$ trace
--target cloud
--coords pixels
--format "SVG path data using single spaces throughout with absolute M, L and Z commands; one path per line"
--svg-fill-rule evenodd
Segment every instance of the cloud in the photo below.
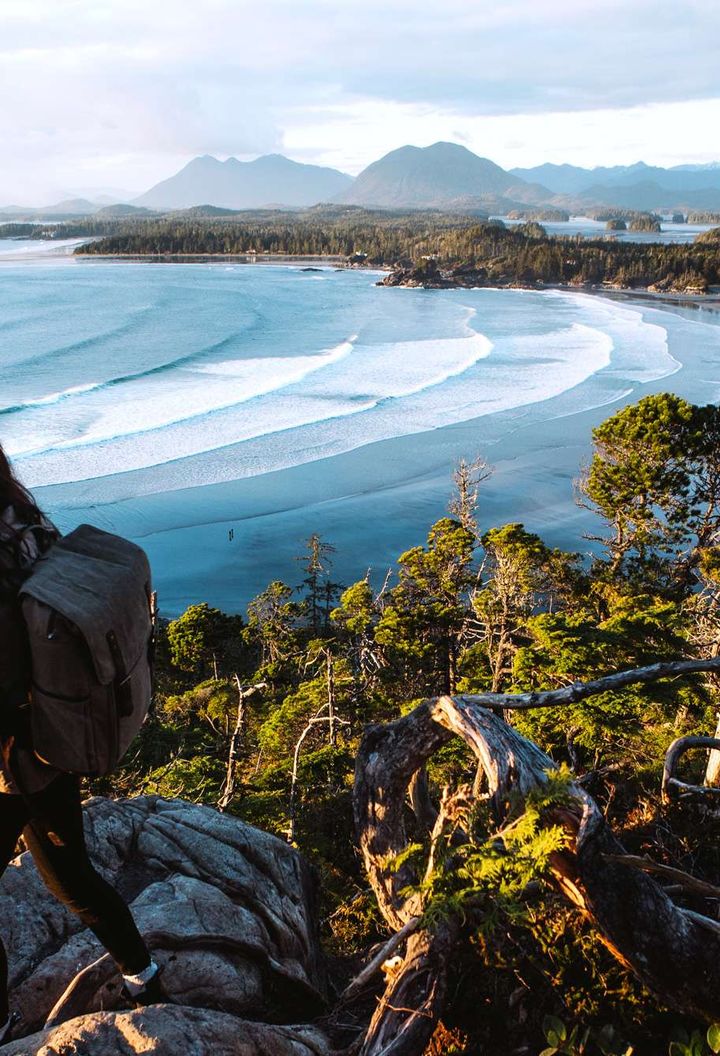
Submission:
M 716 0 L 681 0 L 673 5 L 647 0 L 492 0 L 286 0 L 152 0 L 0 0 L 4 25 L 0 45 L 0 148 L 5 164 L 0 176 L 0 199 L 102 180 L 144 188 L 198 153 L 250 155 L 293 148 L 309 161 L 332 156 L 340 167 L 356 170 L 383 152 L 411 139 L 396 119 L 409 113 L 427 134 L 475 143 L 481 122 L 505 117 L 510 125 L 539 114 L 578 114 L 596 111 L 634 112 L 640 107 L 711 99 L 720 95 L 717 74 L 720 32 Z M 370 122 L 383 120 L 373 147 L 367 134 Z M 353 127 L 363 132 L 355 146 L 343 130 Z M 639 150 L 650 157 L 658 145 L 649 142 Z M 501 142 L 518 138 L 510 129 Z

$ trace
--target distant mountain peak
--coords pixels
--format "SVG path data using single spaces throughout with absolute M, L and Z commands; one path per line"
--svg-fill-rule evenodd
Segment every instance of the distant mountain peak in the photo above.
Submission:
M 193 159 L 174 176 L 161 182 L 134 200 L 133 205 L 157 209 L 184 209 L 200 206 L 212 206 L 237 210 L 263 207 L 275 203 L 290 207 L 311 205 L 330 200 L 353 182 L 351 177 L 335 169 L 296 162 L 279 154 L 264 155 L 246 163 L 232 156 L 222 161 L 208 154 Z
M 426 147 L 407 145 L 396 149 L 370 165 L 358 176 L 354 184 L 336 199 L 344 203 L 385 208 L 460 208 L 463 202 L 477 202 L 486 197 L 497 198 L 509 195 L 522 201 L 543 201 L 551 197 L 551 193 L 525 183 L 488 159 L 480 157 L 464 146 L 456 143 L 441 141 Z

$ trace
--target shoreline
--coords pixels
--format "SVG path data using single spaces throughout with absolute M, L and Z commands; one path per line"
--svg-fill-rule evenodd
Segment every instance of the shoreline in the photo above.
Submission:
M 249 265 L 280 266 L 331 267 L 338 270 L 360 271 L 392 274 L 394 267 L 387 264 L 349 264 L 346 257 L 339 255 L 247 254 L 166 254 L 86 254 L 73 252 L 69 254 L 75 259 L 145 263 L 189 264 L 198 263 L 228 263 Z M 590 294 L 620 300 L 642 300 L 660 305 L 666 304 L 684 308 L 707 308 L 714 311 L 720 310 L 720 289 L 706 294 L 675 291 L 655 291 L 648 288 L 636 288 L 598 285 L 554 284 L 530 284 L 465 286 L 465 284 L 450 281 L 442 285 L 407 283 L 391 284 L 396 288 L 420 288 L 432 290 L 459 289 L 520 290 L 531 292 L 552 292 Z M 392 285 L 383 281 L 376 285 Z
M 557 284 L 540 287 L 527 287 L 528 290 L 535 290 L 539 292 L 550 291 L 585 294 L 604 297 L 611 300 L 641 302 L 658 307 L 667 306 L 696 309 L 705 309 L 716 312 L 720 310 L 720 292 L 704 294 L 686 294 L 678 292 L 666 292 L 616 287 L 606 287 L 594 285 L 584 287 Z
M 363 267 L 347 263 L 347 258 L 340 255 L 250 254 L 186 253 L 176 254 L 167 253 L 129 254 L 78 253 L 73 252 L 74 259 L 83 260 L 122 261 L 145 263 L 165 263 L 172 264 L 195 263 L 233 263 L 251 265 L 294 265 L 336 267 L 346 270 L 367 270 Z M 392 269 L 377 265 L 373 270 L 389 271 Z
M 707 307 L 716 311 L 720 308 L 720 287 L 711 287 L 707 293 L 677 290 L 659 290 L 648 287 L 625 287 L 612 284 L 581 283 L 545 283 L 539 282 L 485 283 L 477 284 L 459 279 L 453 275 L 439 272 L 434 276 L 426 279 L 417 278 L 410 273 L 400 274 L 395 267 L 387 278 L 377 284 L 393 288 L 437 290 L 512 290 L 530 292 L 555 292 L 597 295 L 612 299 L 642 300 L 659 305 L 668 304 L 685 308 Z M 387 281 L 396 277 L 395 281 Z
M 74 244 L 57 246 L 34 252 L 0 254 L 0 264 L 34 263 L 55 260 L 174 264 L 232 264 L 270 266 L 286 266 L 366 272 L 370 274 L 393 274 L 393 266 L 385 264 L 363 264 L 349 263 L 343 255 L 246 254 L 204 254 L 196 253 L 174 254 L 110 254 L 78 253 L 77 248 L 83 241 Z M 687 309 L 706 309 L 713 312 L 720 312 L 720 288 L 706 294 L 599 285 L 549 284 L 478 285 L 471 286 L 449 280 L 441 285 L 414 283 L 389 284 L 383 280 L 375 285 L 397 288 L 419 288 L 438 291 L 463 289 L 514 290 L 587 294 L 620 301 L 624 300 Z

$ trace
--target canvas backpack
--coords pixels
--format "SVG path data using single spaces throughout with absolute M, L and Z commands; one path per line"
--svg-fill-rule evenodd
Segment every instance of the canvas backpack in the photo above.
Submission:
M 31 694 L 32 746 L 38 758 L 60 770 L 91 776 L 104 776 L 118 764 L 147 716 L 151 700 L 155 607 L 149 563 L 143 550 L 131 542 L 88 525 L 82 525 L 59 540 L 37 561 L 21 586 L 19 596 L 30 648 L 32 677 Z

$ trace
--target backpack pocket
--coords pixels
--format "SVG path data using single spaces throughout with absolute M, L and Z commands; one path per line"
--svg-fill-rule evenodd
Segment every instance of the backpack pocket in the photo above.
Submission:
M 30 611 L 32 620 L 28 620 L 28 606 L 25 607 L 25 615 L 32 643 L 32 667 L 33 685 L 49 695 L 63 699 L 84 699 L 89 697 L 91 689 L 89 674 L 91 663 L 87 644 L 83 636 L 75 626 L 51 608 L 36 602 Z
M 33 677 L 31 689 L 31 720 L 33 749 L 40 760 L 65 771 L 83 774 L 93 773 L 97 766 L 93 721 L 93 688 L 89 675 L 91 670 L 89 651 L 84 638 L 76 627 L 53 609 L 36 602 L 31 610 L 25 609 L 33 647 Z
M 91 730 L 89 697 L 83 698 L 61 697 L 47 692 L 34 684 L 32 688 L 32 743 L 35 754 L 43 762 L 69 772 L 87 773 L 92 771 L 94 752 L 88 742 L 88 734 Z

